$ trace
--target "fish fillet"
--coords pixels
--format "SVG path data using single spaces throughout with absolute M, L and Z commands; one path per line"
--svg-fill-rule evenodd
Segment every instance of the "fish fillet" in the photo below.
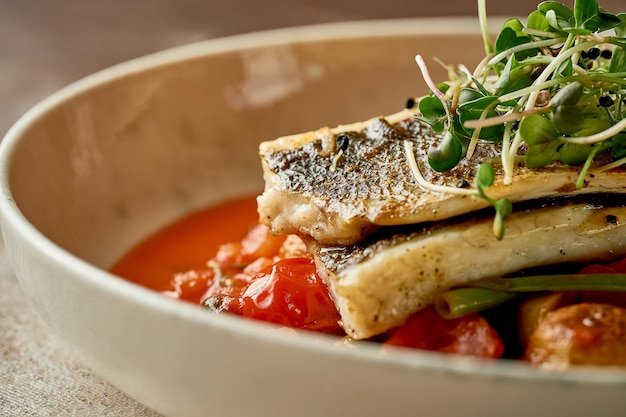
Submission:
M 493 212 L 489 209 L 445 221 L 395 228 L 385 228 L 357 244 L 343 247 L 327 246 L 311 241 L 310 248 L 316 259 L 318 272 L 327 283 L 341 315 L 344 328 L 349 336 L 356 339 L 366 339 L 403 323 L 410 314 L 432 303 L 436 294 L 446 289 L 484 278 L 502 276 L 523 269 L 551 264 L 609 259 L 626 255 L 626 196 L 593 196 L 582 198 L 555 199 L 540 202 L 541 207 L 528 208 L 529 203 L 523 203 L 506 221 L 506 231 L 503 240 L 494 239 L 492 228 Z
M 480 162 L 486 158 L 498 158 L 499 150 L 494 144 L 480 144 L 471 160 L 462 159 L 457 167 L 447 173 L 437 173 L 427 166 L 427 153 L 431 145 L 438 143 L 440 136 L 433 133 L 430 127 L 415 118 L 416 110 L 408 109 L 390 116 L 375 118 L 368 121 L 289 136 L 262 143 L 259 149 L 264 174 L 265 190 L 258 198 L 259 221 L 269 226 L 274 233 L 307 235 L 326 245 L 344 245 L 358 242 L 380 227 L 440 220 L 477 210 L 486 206 L 485 200 L 471 196 L 459 196 L 422 189 L 416 182 L 408 165 L 403 144 L 405 138 L 413 141 L 419 168 L 424 178 L 432 184 L 459 187 L 473 183 L 475 172 Z M 487 194 L 494 199 L 506 197 L 515 202 L 543 197 L 601 192 L 622 193 L 626 190 L 624 186 L 624 169 L 618 169 L 590 176 L 584 188 L 576 191 L 574 184 L 578 176 L 577 169 L 559 164 L 531 170 L 518 165 L 513 184 L 504 185 L 502 172 L 495 163 L 496 179 Z

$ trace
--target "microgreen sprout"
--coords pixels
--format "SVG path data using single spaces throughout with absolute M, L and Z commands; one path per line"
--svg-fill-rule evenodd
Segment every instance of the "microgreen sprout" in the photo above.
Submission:
M 479 196 L 487 201 L 495 208 L 496 214 L 494 219 L 493 228 L 494 235 L 499 239 L 503 238 L 505 229 L 504 220 L 512 213 L 512 204 L 510 200 L 506 198 L 503 198 L 495 200 L 486 195 L 485 190 L 493 184 L 494 178 L 494 170 L 489 164 L 482 163 L 479 168 L 476 177 L 476 187 Z
M 611 14 L 599 7 L 598 0 L 575 0 L 573 9 L 554 1 L 543 1 L 528 16 L 524 25 L 519 19 L 507 19 L 494 42 L 490 39 L 486 17 L 486 0 L 478 0 L 479 19 L 486 55 L 473 72 L 463 67 L 456 71 L 449 69 L 450 80 L 439 84 L 431 79 L 425 61 L 418 54 L 416 61 L 432 94 L 418 100 L 419 119 L 431 125 L 434 131 L 443 135 L 440 143 L 429 151 L 428 163 L 433 170 L 443 172 L 454 169 L 463 158 L 473 159 L 475 148 L 484 144 L 497 143 L 501 148 L 500 165 L 504 174 L 502 181 L 505 185 L 514 181 L 516 170 L 520 162 L 530 169 L 540 169 L 556 163 L 578 168 L 577 188 L 584 188 L 586 175 L 626 165 L 626 13 Z M 496 209 L 496 224 L 504 220 L 510 203 L 505 199 L 491 201 L 484 192 L 491 182 L 477 181 L 475 194 L 491 203 Z M 496 226 L 496 235 L 500 237 L 504 226 Z M 478 177 L 486 170 L 480 165 Z
M 505 228 L 504 220 L 512 213 L 512 204 L 510 200 L 506 198 L 501 198 L 496 200 L 489 197 L 485 192 L 493 183 L 495 176 L 493 168 L 487 164 L 481 164 L 475 177 L 476 189 L 455 188 L 451 187 L 429 184 L 422 176 L 415 157 L 413 143 L 405 139 L 404 144 L 405 152 L 410 169 L 418 185 L 439 192 L 454 194 L 462 196 L 470 196 L 482 198 L 492 205 L 496 212 L 493 225 L 493 233 L 499 239 L 503 239 Z

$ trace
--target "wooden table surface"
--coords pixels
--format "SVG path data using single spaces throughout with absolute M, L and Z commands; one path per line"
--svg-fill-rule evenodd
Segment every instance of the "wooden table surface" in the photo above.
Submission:
M 23 112 L 50 93 L 82 77 L 111 65 L 156 51 L 196 41 L 240 33 L 282 27 L 341 21 L 411 17 L 476 15 L 476 2 L 471 0 L 445 0 L 437 1 L 415 0 L 356 1 L 340 0 L 149 0 L 0 0 L 0 137 Z M 10 268 L 0 244 L 0 416 L 157 416 L 154 412 L 135 402 L 81 364 L 72 351 L 49 329 L 22 292 Z M 536 7 L 537 0 L 488 1 L 487 8 L 491 16 L 524 16 Z M 624 0 L 600 0 L 601 6 L 612 12 L 624 11 Z M 564 0 L 570 7 L 574 0 Z

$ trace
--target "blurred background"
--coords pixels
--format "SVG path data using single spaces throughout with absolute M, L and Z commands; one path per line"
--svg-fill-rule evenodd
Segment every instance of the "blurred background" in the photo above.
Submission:
M 156 51 L 192 42 L 245 32 L 302 25 L 355 20 L 440 16 L 477 16 L 476 0 L 289 0 L 0 0 L 0 137 L 29 108 L 54 91 L 76 80 L 106 67 Z M 42 322 L 29 304 L 8 267 L 0 243 L 0 416 L 127 416 L 156 416 L 151 411 L 129 399 L 82 365 Z M 525 16 L 536 7 L 539 0 L 487 0 L 488 14 L 495 16 Z M 600 5 L 611 12 L 626 11 L 625 0 L 600 0 Z M 571 7 L 574 0 L 562 0 Z
M 75 0 L 0 0 L 0 136 L 27 109 L 39 100 L 60 87 L 98 70 L 123 61 L 163 49 L 195 41 L 245 32 L 300 25 L 351 20 L 438 16 L 476 16 L 478 3 L 473 0 L 386 0 L 382 1 L 320 0 L 94 0 L 87 1 Z M 496 16 L 524 16 L 535 9 L 539 0 L 491 1 L 487 0 L 488 14 Z M 600 5 L 609 11 L 616 13 L 625 0 L 600 0 Z M 569 6 L 573 6 L 573 0 L 563 0 Z

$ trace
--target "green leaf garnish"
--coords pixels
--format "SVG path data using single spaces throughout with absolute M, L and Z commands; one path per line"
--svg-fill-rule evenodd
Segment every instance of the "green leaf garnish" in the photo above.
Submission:
M 582 128 L 583 122 L 583 114 L 580 108 L 575 105 L 561 105 L 555 107 L 553 111 L 553 116 L 552 118 L 554 125 L 561 134 L 573 134 Z
M 574 5 L 574 14 L 575 24 L 577 29 L 586 31 L 589 33 L 600 32 L 611 29 L 617 26 L 621 23 L 620 19 L 616 16 L 600 10 L 598 4 L 598 0 L 587 0 L 585 1 L 576 1 Z
M 560 148 L 559 153 L 559 157 L 562 162 L 568 165 L 579 165 L 585 162 L 590 154 L 592 149 L 591 145 L 571 143 L 566 143 Z
M 527 28 L 542 32 L 549 32 L 554 30 L 550 25 L 547 20 L 544 13 L 538 10 L 532 12 L 528 15 L 527 22 Z
M 444 108 L 440 100 L 435 97 L 430 96 L 422 98 L 417 105 L 421 114 L 420 119 L 429 124 L 430 124 L 434 132 L 438 133 L 442 133 L 445 127 L 446 120 L 447 116 Z
M 572 82 L 561 88 L 554 96 L 550 103 L 554 107 L 566 105 L 577 105 L 584 91 L 583 85 L 579 82 Z
M 532 38 L 523 32 L 524 27 L 518 19 L 509 19 L 503 26 L 503 27 L 495 42 L 495 52 L 496 54 L 525 43 L 529 43 Z M 518 55 L 519 60 L 526 57 L 535 55 L 539 50 L 534 48 L 523 51 Z
M 488 117 L 493 117 L 498 115 L 498 112 L 492 107 L 498 102 L 498 98 L 494 96 L 483 96 L 458 106 L 457 112 L 458 112 L 459 121 L 463 124 L 469 120 L 475 120 L 480 118 L 484 114 Z M 490 139 L 495 142 L 499 141 L 501 139 L 504 128 L 505 127 L 500 125 L 482 128 L 478 137 L 481 139 Z M 474 129 L 464 129 L 468 136 L 472 135 Z
M 534 145 L 544 143 L 549 141 L 553 141 L 559 137 L 559 133 L 551 120 L 543 115 L 531 115 L 522 119 L 519 125 L 519 132 L 524 141 L 529 145 Z
M 428 155 L 428 162 L 433 169 L 438 172 L 445 172 L 457 165 L 462 156 L 462 145 L 460 140 L 457 136 L 450 132 L 447 132 L 444 136 L 439 146 L 430 149 Z
M 545 141 L 528 147 L 525 157 L 525 163 L 527 167 L 537 169 L 548 165 L 556 158 L 560 143 L 552 141 Z

